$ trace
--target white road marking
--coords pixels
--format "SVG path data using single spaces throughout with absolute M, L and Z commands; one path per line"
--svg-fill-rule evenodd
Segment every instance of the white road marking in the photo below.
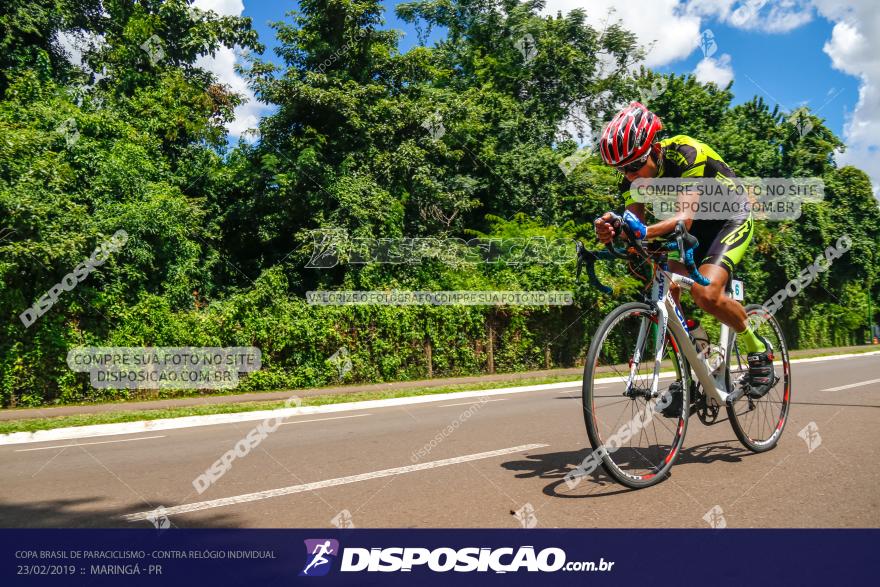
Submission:
M 878 383 L 880 383 L 880 379 L 874 379 L 872 380 L 864 381 L 836 387 L 827 388 L 820 391 L 838 391 L 858 387 Z
M 164 514 L 173 515 L 233 505 L 310 491 L 363 481 L 398 475 L 506 455 L 549 446 L 545 444 L 529 444 L 508 448 L 456 457 L 344 477 L 240 495 L 164 508 Z M 131 522 L 145 520 L 153 514 L 152 510 L 121 516 L 126 520 Z
M 820 362 L 832 360 L 850 359 L 880 355 L 880 351 L 872 351 L 870 352 L 845 354 L 801 359 L 794 359 L 789 362 L 793 364 L 800 363 Z
M 449 404 L 445 404 L 437 407 L 448 407 L 466 405 L 471 405 L 483 403 L 502 401 L 506 401 L 507 398 L 500 398 L 498 399 L 490 399 L 486 400 L 486 399 L 477 400 L 469 402 L 465 402 Z
M 279 425 L 299 424 L 304 423 L 332 420 L 351 418 L 356 418 L 368 416 L 373 414 L 356 414 L 358 415 L 339 416 L 333 417 L 302 420 L 283 422 Z
M 45 450 L 70 447 L 90 445 L 136 441 L 167 437 L 164 435 L 156 435 L 158 436 L 153 436 L 134 438 L 113 440 L 82 443 L 76 443 L 63 445 L 59 445 L 26 449 L 18 449 L 14 452 L 23 452 Z
M 151 420 L 53 429 L 30 432 L 18 432 L 0 435 L 0 445 L 52 441 L 138 433 L 249 421 L 263 420 L 269 418 L 282 418 L 380 408 L 500 395 L 506 395 L 570 387 L 578 382 L 563 382 L 557 383 L 476 391 L 469 391 L 343 403 L 232 413 Z
M 434 402 L 564 389 L 582 385 L 579 381 L 564 382 L 476 391 L 469 391 L 343 403 L 317 406 L 185 417 L 111 424 L 61 428 L 31 432 L 19 432 L 0 435 L 0 445 L 40 442 L 140 433 L 265 419 L 373 409 Z M 791 360 L 791 364 L 861 358 L 880 355 L 880 351 Z M 626 381 L 625 377 L 612 377 L 599 380 L 602 384 Z M 662 372 L 661 377 L 671 376 L 675 372 Z

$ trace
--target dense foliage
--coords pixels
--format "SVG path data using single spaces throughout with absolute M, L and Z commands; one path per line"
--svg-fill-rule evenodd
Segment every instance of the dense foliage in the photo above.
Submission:
M 711 144 L 739 174 L 770 177 L 819 176 L 826 182 L 826 202 L 808 205 L 798 222 L 760 224 L 742 273 L 751 303 L 765 300 L 845 233 L 854 247 L 779 313 L 793 348 L 863 343 L 871 307 L 878 304 L 880 213 L 866 174 L 852 167 L 837 169 L 831 156 L 842 142 L 811 113 L 808 133 L 758 98 L 732 108 L 730 89 L 632 68 L 643 57 L 633 35 L 613 24 L 600 31 L 587 26 L 583 11 L 556 17 L 537 17 L 540 1 L 423 0 L 397 6 L 398 15 L 423 30 L 444 30 L 443 41 L 400 53 L 397 32 L 384 29 L 379 2 L 372 0 L 302 0 L 287 21 L 275 24 L 281 66 L 253 57 L 263 50 L 248 20 L 193 10 L 185 0 L 9 0 L 0 10 L 0 403 L 8 407 L 127 396 L 89 388 L 87 376 L 69 371 L 66 351 L 77 346 L 259 346 L 264 368 L 243 381 L 242 389 L 269 389 L 335 383 L 339 373 L 327 359 L 345 346 L 354 364 L 344 381 L 379 381 L 578 364 L 600 318 L 621 299 L 638 293 L 641 285 L 622 271 L 606 273 L 617 295 L 605 296 L 574 280 L 574 263 L 535 253 L 528 263 L 516 263 L 511 250 L 492 263 L 462 263 L 462 243 L 427 249 L 418 263 L 355 263 L 352 248 L 338 247 L 338 264 L 309 269 L 316 229 L 356 238 L 592 239 L 590 220 L 607 209 L 620 209 L 614 174 L 580 148 L 619 104 L 646 94 L 671 133 L 688 133 Z M 309 289 L 573 290 L 576 304 L 562 307 L 472 306 L 312 306 L 304 300 Z M 250 49 L 245 73 L 259 99 L 274 107 L 259 123 L 259 140 L 228 147 L 224 127 L 241 99 L 196 63 L 222 46 Z M 18 318 L 120 228 L 130 235 L 127 244 L 28 326 Z M 78 39 L 83 64 L 73 64 L 63 39 Z

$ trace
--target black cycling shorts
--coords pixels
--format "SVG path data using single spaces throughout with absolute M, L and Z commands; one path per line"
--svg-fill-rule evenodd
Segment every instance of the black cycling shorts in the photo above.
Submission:
M 746 218 L 716 221 L 693 221 L 690 232 L 699 240 L 699 244 L 694 253 L 694 258 L 697 262 L 697 266 L 705 264 L 718 265 L 723 267 L 731 274 L 735 265 L 742 259 L 752 239 L 754 228 L 753 220 L 751 215 Z

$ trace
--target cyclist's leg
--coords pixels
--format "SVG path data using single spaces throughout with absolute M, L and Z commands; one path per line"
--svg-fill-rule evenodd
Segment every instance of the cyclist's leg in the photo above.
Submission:
M 725 222 L 706 221 L 693 224 L 691 231 L 698 239 L 700 244 L 694 252 L 694 258 L 700 261 L 700 271 L 711 283 L 706 286 L 694 285 L 691 290 L 693 299 L 699 307 L 736 331 L 741 332 L 748 326 L 746 311 L 740 303 L 725 295 L 725 288 L 734 267 L 743 257 L 753 235 L 753 220 L 749 217 L 744 219 L 732 220 Z M 669 264 L 670 270 L 683 275 L 689 274 L 683 263 L 670 259 Z M 670 291 L 680 308 L 679 288 L 673 286 Z
M 747 314 L 740 303 L 725 295 L 725 286 L 734 267 L 742 258 L 753 236 L 754 224 L 750 215 L 747 219 L 727 221 L 712 243 L 701 263 L 700 270 L 711 282 L 707 287 L 695 286 L 692 290 L 692 295 L 697 305 L 731 327 L 737 334 L 737 338 L 748 354 L 747 359 L 749 366 L 750 394 L 759 397 L 773 385 L 773 350 L 767 341 L 754 333 L 747 320 Z
M 773 349 L 765 339 L 755 334 L 750 327 L 745 310 L 740 303 L 725 295 L 725 287 L 734 267 L 742 258 L 752 238 L 754 229 L 752 218 L 748 218 L 739 220 L 732 220 L 725 223 L 714 237 L 704 234 L 698 236 L 701 242 L 712 242 L 707 251 L 694 258 L 701 258 L 699 270 L 710 282 L 707 286 L 694 285 L 691 290 L 692 297 L 698 306 L 732 328 L 748 354 L 750 397 L 759 398 L 774 384 L 773 367 Z
M 773 387 L 778 379 L 774 372 L 774 350 L 770 342 L 755 333 L 747 320 L 747 316 L 742 305 L 724 294 L 724 286 L 733 268 L 742 258 L 752 238 L 754 229 L 751 217 L 741 221 L 729 221 L 718 235 L 701 263 L 700 271 L 714 281 L 706 288 L 694 287 L 693 296 L 698 305 L 735 330 L 738 339 L 747 353 L 748 371 L 748 394 L 750 398 L 759 399 Z M 709 273 L 719 276 L 718 284 Z
M 718 265 L 710 264 L 704 264 L 699 267 L 701 274 L 711 281 L 708 286 L 700 286 L 695 284 L 692 288 L 692 296 L 696 304 L 702 309 L 737 331 L 741 331 L 746 324 L 747 316 L 742 305 L 724 295 L 725 287 L 729 277 L 728 272 Z M 684 265 L 676 261 L 669 261 L 671 271 L 688 277 L 689 273 Z M 671 286 L 670 291 L 680 310 L 680 288 Z
M 752 219 L 749 217 L 745 219 L 727 221 L 717 234 L 700 262 L 700 271 L 711 283 L 706 286 L 695 285 L 692 289 L 692 297 L 699 307 L 739 333 L 748 332 L 747 337 L 752 333 L 748 330 L 747 316 L 744 308 L 739 302 L 725 295 L 725 287 L 734 267 L 742 258 L 752 238 L 754 228 Z
M 699 267 L 701 274 L 711 282 L 706 286 L 695 285 L 692 289 L 692 296 L 698 307 L 717 318 L 721 322 L 739 332 L 744 330 L 747 326 L 747 317 L 744 307 L 737 301 L 725 295 L 725 287 L 729 278 L 729 273 L 721 266 L 715 264 L 705 263 Z
M 708 222 L 701 222 L 692 224 L 690 230 L 691 234 L 697 238 L 699 243 L 693 254 L 695 260 L 702 260 L 706 255 L 709 250 L 709 244 L 713 242 L 721 231 L 725 223 L 710 221 Z M 686 267 L 681 261 L 670 259 L 668 263 L 670 271 L 685 276 L 689 276 L 690 274 Z M 674 283 L 670 283 L 670 292 L 675 302 L 684 315 L 684 312 L 680 302 L 680 287 Z

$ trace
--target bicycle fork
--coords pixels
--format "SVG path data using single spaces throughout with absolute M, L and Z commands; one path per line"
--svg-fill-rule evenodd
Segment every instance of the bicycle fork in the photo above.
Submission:
M 631 390 L 640 363 L 642 359 L 642 353 L 646 348 L 647 339 L 651 334 L 648 329 L 654 325 L 653 332 L 655 347 L 654 367 L 649 400 L 658 396 L 660 369 L 665 349 L 664 335 L 666 331 L 667 316 L 665 310 L 657 312 L 657 324 L 645 317 L 641 322 L 636 347 L 630 367 L 630 371 L 627 383 L 627 391 Z

